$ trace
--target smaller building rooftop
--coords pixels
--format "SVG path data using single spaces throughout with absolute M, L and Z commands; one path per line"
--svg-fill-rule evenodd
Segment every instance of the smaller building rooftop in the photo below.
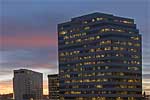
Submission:
M 48 77 L 58 77 L 60 75 L 58 74 L 50 74 L 52 75 L 48 75 Z
M 17 69 L 19 70 L 14 70 L 14 74 L 21 73 L 33 73 L 42 74 L 42 73 L 31 70 L 27 69 Z

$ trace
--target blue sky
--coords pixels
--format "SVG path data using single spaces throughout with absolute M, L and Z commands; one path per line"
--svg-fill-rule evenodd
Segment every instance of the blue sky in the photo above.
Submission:
M 114 15 L 119 16 L 127 17 L 135 19 L 137 26 L 140 31 L 140 34 L 142 34 L 143 40 L 143 72 L 145 80 L 143 84 L 150 84 L 149 78 L 150 68 L 150 12 L 150 0 L 0 0 L 0 59 L 0 86 L 4 88 L 3 91 L 6 90 L 3 83 L 7 83 L 11 88 L 11 80 L 13 76 L 12 70 L 21 68 L 25 68 L 32 69 L 36 71 L 44 72 L 44 78 L 46 81 L 46 74 L 57 73 L 57 24 L 69 20 L 73 17 L 79 16 L 95 12 L 109 13 Z

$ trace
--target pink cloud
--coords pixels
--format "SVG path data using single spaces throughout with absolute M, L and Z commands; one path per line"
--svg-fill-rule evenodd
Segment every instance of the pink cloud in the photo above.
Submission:
M 11 47 L 16 48 L 14 47 L 19 48 L 40 48 L 45 47 L 56 46 L 57 44 L 56 36 L 55 38 L 53 35 L 53 37 L 49 35 L 41 35 L 43 34 L 37 35 L 33 34 L 30 36 L 31 35 L 26 35 L 10 36 L 8 34 L 7 38 L 6 36 L 4 37 L 0 37 L 0 44 L 6 47 Z

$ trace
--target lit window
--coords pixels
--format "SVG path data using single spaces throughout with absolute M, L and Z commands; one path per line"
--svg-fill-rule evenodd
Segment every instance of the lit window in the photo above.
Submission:
M 71 94 L 81 94 L 81 92 L 77 91 L 71 91 Z
M 82 35 L 86 35 L 86 33 L 82 33 Z
M 86 27 L 83 29 L 88 30 L 90 29 L 90 27 Z
M 135 40 L 139 40 L 139 37 L 131 37 L 131 39 Z
M 92 19 L 92 22 L 95 22 L 95 19 Z
M 90 52 L 95 52 L 95 50 L 94 49 L 90 49 Z
M 133 44 L 130 42 L 128 42 L 128 45 L 131 46 Z
M 101 29 L 100 32 L 105 32 L 105 29 Z
M 107 32 L 111 30 L 109 28 L 105 28 L 105 32 Z
M 101 38 L 99 37 L 101 36 L 96 36 L 97 39 Z
M 97 21 L 103 20 L 103 18 L 97 18 L 96 17 Z
M 61 33 L 59 34 L 63 35 L 67 33 L 66 31 L 59 32 Z
M 82 23 L 86 24 L 89 22 L 85 21 Z
M 102 85 L 97 85 L 96 88 L 102 88 Z
M 134 80 L 130 80 L 132 79 L 128 80 L 128 82 L 134 82 Z
M 71 29 L 70 32 L 73 32 Z
M 81 39 L 77 39 L 76 42 L 81 42 Z
M 125 21 L 121 21 L 124 23 L 127 24 L 132 24 L 132 22 L 124 20 Z
M 137 43 L 133 45 L 139 47 L 140 45 L 141 44 Z

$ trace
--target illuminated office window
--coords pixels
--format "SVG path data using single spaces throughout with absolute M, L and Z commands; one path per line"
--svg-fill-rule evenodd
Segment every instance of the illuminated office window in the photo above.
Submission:
M 64 35 L 68 32 L 65 31 L 61 31 L 63 32 L 59 32 L 59 34 Z
M 95 22 L 95 19 L 92 19 L 92 22 Z
M 91 28 L 89 27 L 85 27 L 84 30 L 89 30 Z

